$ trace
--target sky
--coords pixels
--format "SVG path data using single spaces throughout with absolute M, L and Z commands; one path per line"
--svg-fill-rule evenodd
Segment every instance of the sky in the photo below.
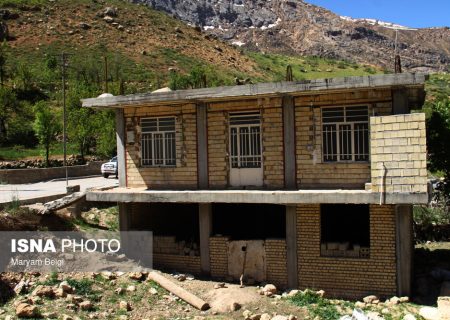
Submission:
M 349 16 L 353 18 L 371 18 L 415 28 L 434 27 L 450 26 L 450 0 L 306 0 L 306 2 L 320 6 L 330 10 L 337 14 L 344 16 Z

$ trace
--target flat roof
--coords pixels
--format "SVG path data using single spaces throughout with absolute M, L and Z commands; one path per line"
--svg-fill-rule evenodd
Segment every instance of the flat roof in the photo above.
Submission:
M 286 82 L 264 83 L 196 89 L 180 90 L 165 92 L 138 94 L 92 98 L 82 100 L 83 107 L 102 108 L 122 108 L 129 107 L 150 106 L 219 101 L 236 99 L 245 97 L 274 96 L 280 96 L 287 95 L 298 96 L 308 94 L 314 92 L 338 90 L 348 90 L 370 88 L 379 88 L 402 87 L 406 86 L 413 87 L 417 87 L 424 86 L 425 81 L 428 79 L 428 75 L 421 73 L 404 73 L 400 74 L 390 74 L 350 77 L 344 77 L 299 81 Z
M 114 202 L 129 203 L 150 203 L 154 202 L 163 203 L 244 203 L 267 204 L 305 204 L 326 203 L 359 204 L 380 204 L 380 193 L 362 190 L 296 190 L 292 191 L 282 190 L 270 191 L 272 190 L 151 190 L 144 188 L 130 188 L 121 187 L 104 191 L 89 191 L 86 196 L 88 201 Z M 381 198 L 384 204 L 428 204 L 428 193 L 386 193 Z

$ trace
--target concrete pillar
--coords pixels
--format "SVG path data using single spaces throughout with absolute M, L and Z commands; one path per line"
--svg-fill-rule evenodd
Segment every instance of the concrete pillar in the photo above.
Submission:
M 123 109 L 116 109 L 115 119 L 116 121 L 116 129 L 117 147 L 118 171 L 119 187 L 126 187 L 126 160 L 125 145 L 126 141 L 125 136 L 125 122 L 124 113 Z
M 397 292 L 398 296 L 410 296 L 411 292 L 412 271 L 413 255 L 413 228 L 412 205 L 397 205 L 395 210 L 396 232 L 396 244 L 397 266 Z
M 394 115 L 399 114 L 406 114 L 410 113 L 408 101 L 408 96 L 407 89 L 405 88 L 398 88 L 392 90 L 392 94 L 393 112 Z
M 287 257 L 287 263 L 288 285 L 289 288 L 298 288 L 298 279 L 297 256 L 297 241 L 296 218 L 296 205 L 290 205 L 286 207 L 286 235 Z
M 199 189 L 208 189 L 208 160 L 207 137 L 207 107 L 205 103 L 200 103 L 196 105 L 197 135 L 197 144 L 198 184 Z
M 129 231 L 131 228 L 131 204 L 127 203 L 120 203 L 118 204 L 119 210 L 119 230 L 122 231 Z
M 204 204 L 199 204 L 199 222 L 200 244 L 200 252 L 201 272 L 209 275 L 211 271 L 210 260 L 210 254 L 209 239 L 211 235 L 212 231 L 212 207 L 210 203 Z
M 296 157 L 295 134 L 295 122 L 294 101 L 294 97 L 290 96 L 284 96 L 282 100 L 283 116 L 283 125 L 284 147 L 284 172 L 285 188 L 293 190 L 296 189 L 297 184 L 296 181 Z

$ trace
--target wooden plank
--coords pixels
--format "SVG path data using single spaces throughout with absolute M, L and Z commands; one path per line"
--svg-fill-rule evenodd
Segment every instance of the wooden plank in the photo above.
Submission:
M 396 216 L 396 244 L 397 266 L 397 292 L 398 296 L 410 296 L 411 292 L 412 271 L 413 251 L 413 233 L 412 228 L 413 224 L 412 215 L 412 205 L 397 205 L 395 214 Z
M 125 126 L 124 109 L 117 109 L 115 112 L 116 130 L 117 150 L 117 154 L 118 164 L 117 162 L 118 169 L 119 187 L 126 187 L 126 159 L 125 142 L 126 144 L 125 137 Z
M 285 188 L 290 190 L 296 189 L 296 165 L 295 126 L 294 98 L 291 96 L 285 96 L 282 103 L 283 113 L 283 127 L 284 149 L 284 172 Z
M 196 105 L 197 115 L 197 148 L 198 170 L 198 183 L 199 189 L 208 189 L 208 151 L 207 147 L 208 143 L 207 138 L 207 108 L 206 104 L 200 103 Z
M 380 75 L 351 77 L 343 77 L 328 79 L 322 79 L 293 82 L 261 83 L 248 85 L 182 90 L 160 93 L 135 94 L 133 95 L 98 98 L 82 99 L 83 107 L 103 107 L 122 108 L 128 106 L 146 106 L 166 104 L 175 104 L 202 101 L 212 101 L 219 100 L 224 98 L 229 100 L 234 97 L 254 97 L 268 95 L 276 96 L 286 94 L 291 94 L 296 95 L 311 91 L 350 90 L 358 88 L 366 88 L 400 86 L 415 86 L 422 87 L 427 78 L 426 74 L 416 74 L 405 73 L 401 74 Z
M 212 207 L 210 203 L 205 204 L 199 204 L 199 221 L 200 243 L 200 255 L 201 269 L 202 273 L 206 274 L 210 274 L 211 270 L 210 261 L 210 256 L 209 239 L 212 232 Z
M 289 288 L 298 288 L 298 279 L 297 256 L 297 236 L 296 227 L 297 223 L 296 216 L 296 208 L 295 204 L 290 206 L 286 206 L 286 235 L 287 257 L 287 263 L 288 285 Z

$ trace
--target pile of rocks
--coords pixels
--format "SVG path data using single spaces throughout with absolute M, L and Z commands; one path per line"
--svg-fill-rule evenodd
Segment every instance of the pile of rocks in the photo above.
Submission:
M 297 320 L 297 317 L 293 315 L 289 315 L 287 316 L 274 314 L 276 315 L 271 315 L 267 313 L 252 313 L 250 310 L 246 310 L 243 312 L 243 316 L 245 320 Z
M 38 160 L 28 160 L 8 161 L 0 162 L 0 169 L 16 169 L 39 168 L 47 168 L 46 164 L 44 160 L 36 159 Z M 67 158 L 67 165 L 69 166 L 82 165 L 86 164 L 86 160 L 78 156 L 73 155 Z M 63 160 L 57 159 L 50 159 L 49 162 L 48 167 L 63 167 Z

